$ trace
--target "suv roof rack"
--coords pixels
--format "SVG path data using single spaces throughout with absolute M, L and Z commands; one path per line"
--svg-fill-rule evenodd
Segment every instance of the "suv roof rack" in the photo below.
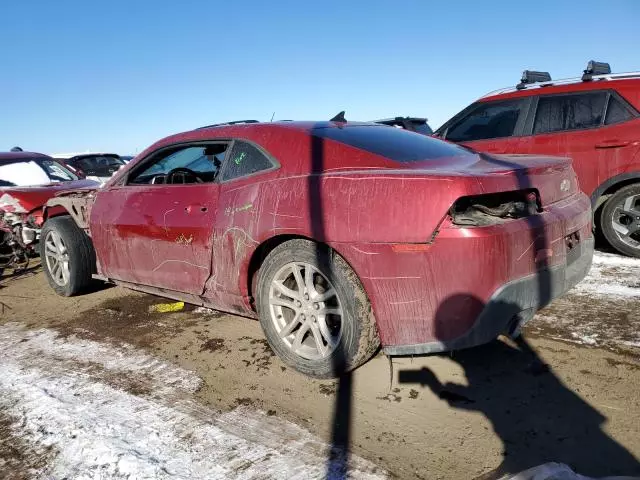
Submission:
M 210 128 L 222 126 L 226 126 L 240 124 L 244 124 L 261 123 L 257 120 L 236 120 L 238 121 L 233 121 L 214 124 L 208 125 L 202 127 L 196 128 L 196 130 Z
M 592 81 L 594 75 L 600 75 L 611 74 L 611 69 L 609 64 L 604 62 L 597 62 L 593 60 L 588 62 L 587 67 L 583 72 L 582 81 Z
M 528 70 L 524 70 L 521 79 L 520 83 L 516 85 L 516 89 L 519 90 L 525 89 L 527 85 L 535 83 L 548 82 L 552 80 L 549 72 L 545 72 Z
M 640 79 L 640 71 L 631 72 L 612 74 L 594 74 L 590 77 L 592 81 L 609 81 L 629 79 Z M 583 77 L 574 77 L 571 78 L 555 80 L 545 83 L 537 82 L 539 83 L 529 84 L 523 88 L 527 90 L 552 86 L 567 85 L 581 82 Z M 508 87 L 506 88 L 498 89 L 490 92 L 482 96 L 482 98 L 518 91 L 517 87 Z

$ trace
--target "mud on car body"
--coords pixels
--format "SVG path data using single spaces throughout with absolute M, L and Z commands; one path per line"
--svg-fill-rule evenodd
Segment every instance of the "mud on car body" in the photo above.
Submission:
M 591 264 L 593 244 L 589 198 L 580 192 L 569 160 L 559 158 L 490 156 L 420 134 L 373 123 L 329 122 L 238 123 L 206 127 L 165 138 L 142 152 L 99 190 L 66 192 L 49 201 L 42 236 L 45 271 L 52 287 L 61 295 L 77 295 L 95 277 L 134 289 L 259 319 L 271 347 L 287 363 L 307 375 L 330 377 L 363 364 L 381 346 L 387 354 L 416 354 L 473 346 L 517 330 L 537 310 L 584 278 Z

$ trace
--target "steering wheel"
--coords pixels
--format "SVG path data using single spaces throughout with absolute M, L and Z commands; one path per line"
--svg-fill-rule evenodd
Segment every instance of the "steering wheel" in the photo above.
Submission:
M 197 173 L 192 170 L 183 167 L 179 167 L 171 170 L 167 174 L 167 182 L 165 183 L 173 184 L 173 175 L 183 173 L 183 179 L 186 178 L 185 174 L 193 177 L 196 179 L 196 183 L 204 183 L 204 181 Z M 187 182 L 182 182 L 185 183 Z

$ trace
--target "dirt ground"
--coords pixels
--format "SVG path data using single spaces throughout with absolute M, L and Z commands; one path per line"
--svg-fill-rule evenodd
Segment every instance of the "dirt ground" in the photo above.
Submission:
M 505 472 L 515 472 L 549 461 L 564 462 L 582 475 L 640 474 L 640 346 L 635 345 L 640 324 L 640 297 L 591 301 L 584 296 L 572 294 L 548 307 L 526 328 L 521 342 L 497 341 L 489 345 L 448 355 L 393 359 L 392 365 L 381 353 L 345 381 L 317 381 L 302 376 L 283 365 L 268 347 L 257 321 L 219 313 L 201 314 L 188 307 L 177 313 L 148 313 L 148 307 L 164 300 L 115 287 L 106 287 L 71 299 L 55 296 L 38 267 L 23 276 L 4 279 L 0 288 L 1 324 L 21 324 L 29 329 L 52 328 L 66 336 L 73 335 L 102 342 L 131 344 L 194 373 L 204 381 L 194 397 L 203 405 L 226 411 L 242 404 L 292 421 L 331 443 L 338 431 L 348 442 L 352 452 L 386 470 L 392 477 L 434 479 L 495 478 Z M 47 458 L 29 458 L 29 446 L 6 434 L 11 420 L 0 411 L 0 465 L 17 472 L 19 466 L 35 468 Z M 145 395 L 145 379 L 123 383 L 132 394 Z M 610 342 L 606 337 L 595 332 L 613 332 Z M 586 333 L 580 330 L 584 323 L 591 329 Z

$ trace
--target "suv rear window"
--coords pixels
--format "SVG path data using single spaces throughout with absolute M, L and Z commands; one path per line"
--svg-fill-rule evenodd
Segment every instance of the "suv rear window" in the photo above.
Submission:
M 543 96 L 539 98 L 534 124 L 533 133 L 537 134 L 590 128 L 601 125 L 607 93 L 603 92 L 563 95 Z
M 312 134 L 317 137 L 330 139 L 375 154 L 380 155 L 400 163 L 407 163 L 444 157 L 468 155 L 468 151 L 461 147 L 421 134 L 397 128 L 391 128 L 387 126 L 361 125 L 341 127 L 319 128 L 313 130 Z

